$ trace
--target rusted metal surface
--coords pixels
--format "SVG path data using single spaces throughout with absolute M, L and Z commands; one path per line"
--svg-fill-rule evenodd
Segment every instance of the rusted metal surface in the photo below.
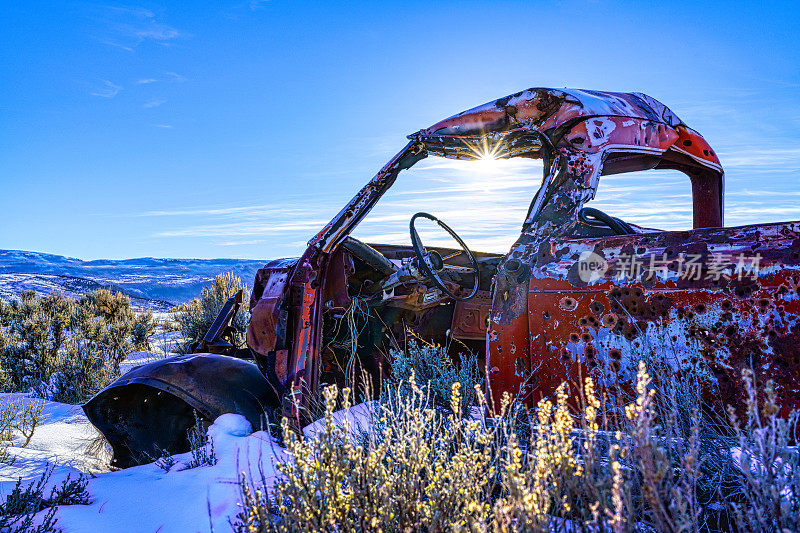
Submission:
M 532 262 L 529 282 L 520 285 L 527 290 L 527 311 L 509 325 L 510 333 L 500 333 L 496 323 L 490 326 L 492 377 L 496 390 L 513 392 L 530 404 L 553 393 L 561 381 L 578 382 L 580 376 L 592 375 L 608 388 L 632 382 L 638 360 L 661 361 L 678 376 L 690 374 L 702 380 L 707 401 L 721 409 L 728 404 L 741 409 L 745 394 L 740 372 L 745 368 L 753 369 L 759 384 L 773 378 L 784 410 L 800 408 L 800 224 L 790 223 L 649 234 L 592 239 L 552 241 L 551 253 Z M 581 256 L 589 253 L 601 259 L 603 274 L 589 283 L 580 278 Z M 528 350 L 514 350 L 514 335 L 529 337 Z
M 266 427 L 265 407 L 276 404 L 275 394 L 254 363 L 218 354 L 189 354 L 160 360 L 131 370 L 84 404 L 83 409 L 91 423 L 96 426 L 111 444 L 114 455 L 111 466 L 124 467 L 151 462 L 161 456 L 165 450 L 171 454 L 189 451 L 187 432 L 195 423 L 195 412 L 200 419 L 209 423 L 222 414 L 235 413 L 245 416 L 256 431 Z
M 451 331 L 453 337 L 460 339 L 475 340 L 485 340 L 491 305 L 491 295 L 489 291 L 479 291 L 475 298 L 467 301 L 460 301 L 456 302 L 453 314 Z
M 288 287 L 288 277 L 297 260 L 272 261 L 257 272 L 250 301 L 250 311 L 251 315 L 246 334 L 247 344 L 253 352 L 259 368 L 278 385 L 286 381 L 288 370 L 286 366 L 288 341 L 287 337 L 288 309 L 282 302 Z

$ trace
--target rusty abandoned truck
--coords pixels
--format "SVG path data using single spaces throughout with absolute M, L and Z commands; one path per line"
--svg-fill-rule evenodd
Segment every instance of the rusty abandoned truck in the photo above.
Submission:
M 409 334 L 441 344 L 449 335 L 481 355 L 487 387 L 496 403 L 505 391 L 529 406 L 554 393 L 559 383 L 590 375 L 608 389 L 635 379 L 636 364 L 647 350 L 655 350 L 671 372 L 699 375 L 717 406 L 741 404 L 744 396 L 741 369 L 752 368 L 758 381 L 771 377 L 784 410 L 800 407 L 800 299 L 800 222 L 723 227 L 724 175 L 719 159 L 706 140 L 660 102 L 644 94 L 564 89 L 531 88 L 458 114 L 409 136 L 410 140 L 309 243 L 301 258 L 270 261 L 257 272 L 249 305 L 248 350 L 254 361 L 231 356 L 220 336 L 239 302 L 230 301 L 200 348 L 214 352 L 178 356 L 136 368 L 93 397 L 83 409 L 112 445 L 116 467 L 148 462 L 162 450 L 172 453 L 188 450 L 187 429 L 194 424 L 194 413 L 209 421 L 228 411 L 245 415 L 256 428 L 263 426 L 265 405 L 294 405 L 296 416 L 324 383 L 346 384 L 357 368 L 378 379 L 392 370 L 386 354 Z M 350 234 L 404 171 L 427 156 L 463 159 L 479 159 L 488 148 L 496 158 L 539 158 L 543 164 L 542 185 L 533 196 L 518 239 L 506 255 L 472 252 L 449 226 L 426 212 L 410 216 L 410 246 L 364 244 Z M 602 176 L 651 169 L 674 169 L 686 175 L 691 184 L 693 230 L 668 231 L 639 227 L 583 205 L 594 197 Z M 453 236 L 460 250 L 425 246 L 415 225 L 426 219 Z M 356 308 L 360 322 L 355 343 L 346 321 Z

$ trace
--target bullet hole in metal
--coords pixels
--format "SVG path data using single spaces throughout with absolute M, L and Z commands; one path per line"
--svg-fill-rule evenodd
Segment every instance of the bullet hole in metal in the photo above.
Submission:
M 617 317 L 614 313 L 610 313 L 605 315 L 602 319 L 602 325 L 605 327 L 609 328 L 613 328 L 617 323 Z
M 595 359 L 597 352 L 596 348 L 592 345 L 591 344 L 587 344 L 584 349 L 584 354 L 587 360 L 591 361 Z

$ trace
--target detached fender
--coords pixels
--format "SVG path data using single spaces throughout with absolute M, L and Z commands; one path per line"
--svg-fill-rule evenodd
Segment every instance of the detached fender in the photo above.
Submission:
M 188 431 L 195 423 L 195 414 L 207 424 L 226 412 L 244 415 L 256 431 L 267 427 L 265 408 L 277 405 L 278 400 L 274 390 L 253 363 L 224 355 L 201 353 L 171 357 L 135 368 L 101 391 L 82 406 L 90 422 L 102 433 L 113 449 L 112 466 L 123 468 L 151 462 L 166 452 L 171 454 L 189 451 Z

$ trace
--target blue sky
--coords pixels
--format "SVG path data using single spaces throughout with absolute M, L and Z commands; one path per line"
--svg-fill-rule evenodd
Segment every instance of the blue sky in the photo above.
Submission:
M 457 112 L 533 85 L 644 92 L 666 103 L 682 120 L 702 133 L 716 150 L 727 172 L 726 224 L 730 225 L 800 219 L 800 11 L 797 2 L 483 2 L 297 2 L 270 0 L 219 2 L 66 3 L 8 2 L 0 12 L 0 248 L 37 250 L 84 258 L 167 257 L 233 257 L 266 258 L 299 254 L 307 240 L 404 144 L 406 135 Z M 538 165 L 513 161 L 487 166 L 428 158 L 403 177 L 356 233 L 364 239 L 408 243 L 407 220 L 422 209 L 442 216 L 473 248 L 503 251 L 514 238 L 541 175 Z M 604 178 L 595 205 L 630 221 L 670 230 L 690 226 L 689 184 L 681 174 L 664 172 Z

